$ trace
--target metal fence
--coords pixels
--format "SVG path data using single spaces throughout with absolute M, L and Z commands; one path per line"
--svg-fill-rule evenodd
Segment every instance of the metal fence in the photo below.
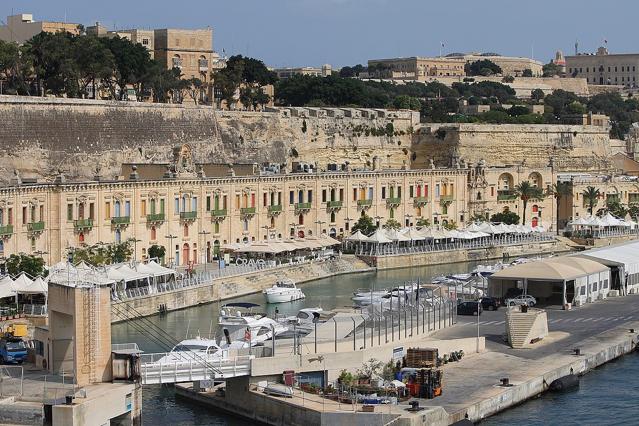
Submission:
M 45 305 L 31 304 L 25 304 L 20 307 L 20 313 L 31 316 L 46 316 L 47 314 L 47 306 Z
M 479 238 L 471 240 L 440 241 L 408 243 L 391 243 L 379 244 L 363 243 L 356 247 L 355 254 L 365 256 L 387 256 L 407 254 L 458 250 L 477 249 L 516 245 L 539 242 L 554 241 L 554 235 L 547 233 L 534 233 L 532 234 L 510 234 L 503 236 L 492 238 Z

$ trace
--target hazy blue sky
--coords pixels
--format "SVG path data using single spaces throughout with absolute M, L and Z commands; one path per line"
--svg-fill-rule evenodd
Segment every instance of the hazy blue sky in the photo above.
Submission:
M 109 28 L 147 27 L 151 28 L 174 27 L 193 28 L 211 26 L 214 30 L 214 49 L 220 52 L 225 49 L 228 54 L 239 53 L 261 58 L 270 66 L 320 65 L 326 62 L 338 66 L 362 63 L 372 58 L 439 54 L 440 42 L 445 42 L 444 52 L 491 51 L 506 55 L 529 56 L 547 62 L 559 48 L 566 54 L 573 52 L 575 40 L 579 39 L 580 51 L 593 51 L 607 38 L 609 50 L 616 52 L 639 51 L 635 30 L 639 7 L 638 0 L 614 0 L 607 2 L 588 0 L 439 0 L 434 2 L 427 0 L 158 0 L 0 0 L 0 20 L 14 12 L 32 12 L 35 19 L 64 20 L 90 25 L 98 20 Z

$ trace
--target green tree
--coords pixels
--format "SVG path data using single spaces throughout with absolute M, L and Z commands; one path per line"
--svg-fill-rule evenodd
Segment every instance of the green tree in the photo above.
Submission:
M 31 255 L 27 255 L 23 253 L 15 254 L 10 255 L 5 264 L 8 274 L 15 276 L 23 272 L 32 277 L 41 276 L 45 275 L 44 263 L 45 263 L 42 257 L 38 257 Z
M 543 75 L 543 77 L 549 77 L 560 76 L 561 74 L 561 67 L 553 62 L 552 61 L 549 63 L 544 65 L 542 69 Z
M 366 235 L 372 234 L 377 228 L 377 227 L 374 223 L 372 218 L 365 214 L 361 216 L 352 228 L 352 232 L 354 233 L 358 231 Z
M 151 245 L 148 250 L 148 254 L 149 258 L 156 258 L 163 262 L 165 255 L 166 250 L 164 246 L 156 245 Z
M 487 76 L 495 74 L 502 74 L 502 69 L 498 65 L 488 59 L 480 60 L 465 65 L 466 75 L 477 76 L 481 75 L 483 76 Z
M 10 94 L 29 95 L 30 91 L 27 76 L 31 74 L 31 63 L 29 55 L 24 53 L 17 43 L 7 42 L 0 40 L 0 80 L 3 80 L 2 94 Z
M 556 207 L 556 234 L 559 235 L 559 221 L 561 200 L 566 197 L 572 194 L 572 184 L 569 182 L 564 182 L 560 181 L 553 184 L 547 189 L 547 196 L 553 197 L 555 199 Z
M 96 98 L 98 86 L 98 81 L 107 81 L 112 78 L 115 72 L 115 58 L 112 52 L 95 36 L 82 36 L 74 39 L 73 51 L 78 70 L 78 75 L 80 79 L 80 91 L 83 96 L 87 96 L 88 92 L 87 89 L 90 84 L 93 86 L 93 98 Z
M 449 230 L 454 230 L 458 228 L 457 224 L 456 222 L 451 220 L 443 224 L 444 229 Z
M 522 201 L 523 205 L 523 209 L 522 224 L 526 225 L 526 214 L 528 201 L 532 199 L 540 199 L 543 195 L 542 191 L 537 187 L 533 185 L 528 181 L 523 181 L 514 187 L 514 191 L 515 195 Z
M 247 106 L 268 103 L 267 94 L 262 91 L 260 92 L 258 88 L 278 82 L 276 74 L 268 69 L 263 62 L 255 58 L 245 57 L 241 55 L 230 56 L 226 64 L 226 67 L 218 71 L 213 75 L 214 85 L 221 94 L 221 99 L 226 102 L 229 109 L 235 102 L 235 95 L 240 88 L 245 94 L 240 93 L 240 101 Z
M 596 206 L 601 195 L 600 190 L 592 186 L 588 186 L 582 193 L 582 195 L 589 208 L 588 209 L 590 215 L 592 215 L 594 207 Z
M 126 96 L 128 86 L 132 85 L 136 91 L 138 98 L 142 95 L 142 85 L 149 80 L 153 80 L 161 67 L 154 61 L 152 61 L 148 50 L 142 45 L 138 43 L 133 43 L 126 39 L 117 36 L 112 38 L 100 38 L 98 39 L 106 48 L 110 50 L 115 60 L 115 72 L 110 80 L 104 82 L 110 91 L 114 99 L 123 100 Z
M 397 220 L 393 219 L 388 219 L 384 225 L 384 228 L 387 229 L 392 229 L 396 230 L 401 228 L 401 225 Z
M 542 89 L 538 89 L 538 88 L 531 91 L 531 99 L 536 102 L 539 102 L 544 99 L 545 95 L 544 91 Z
M 631 219 L 637 221 L 639 218 L 639 204 L 630 204 L 628 207 L 628 213 Z
M 587 111 L 585 106 L 581 103 L 577 101 L 574 101 L 567 105 L 566 110 L 569 114 L 581 115 L 586 113 Z
M 42 96 L 49 94 L 60 96 L 65 94 L 69 97 L 77 97 L 79 93 L 79 74 L 78 67 L 73 54 L 73 44 L 76 36 L 62 32 L 55 33 L 41 32 L 33 37 L 25 43 L 24 48 L 31 60 L 39 91 Z
M 72 262 L 76 264 L 83 261 L 94 266 L 103 266 L 109 264 L 125 262 L 131 258 L 132 250 L 129 242 L 124 242 L 105 245 L 86 246 L 79 248 L 71 249 Z
M 516 213 L 511 211 L 496 213 L 491 216 L 490 221 L 494 223 L 503 223 L 509 225 L 515 224 L 519 224 L 520 217 Z
M 502 77 L 502 82 L 505 83 L 513 83 L 515 81 L 515 77 L 510 75 L 509 75 Z
M 192 99 L 195 104 L 199 104 L 200 99 L 201 99 L 204 88 L 205 90 L 205 85 L 200 78 L 193 77 L 193 78 L 187 80 L 187 88 L 189 95 Z
M 416 226 L 421 227 L 429 227 L 430 225 L 430 219 L 424 218 L 418 218 L 416 222 Z
M 487 221 L 487 216 L 483 214 L 479 213 L 474 213 L 468 220 L 468 224 L 478 223 L 482 223 Z
M 629 212 L 625 205 L 615 199 L 606 200 L 606 204 L 605 208 L 597 212 L 598 215 L 603 215 L 609 212 L 612 215 L 621 219 L 624 219 Z
M 533 77 L 533 73 L 531 69 L 525 69 L 524 71 L 523 69 L 522 76 L 525 77 Z
M 418 98 L 413 97 L 408 95 L 400 95 L 395 97 L 393 101 L 393 107 L 397 109 L 407 109 L 420 111 L 422 105 Z

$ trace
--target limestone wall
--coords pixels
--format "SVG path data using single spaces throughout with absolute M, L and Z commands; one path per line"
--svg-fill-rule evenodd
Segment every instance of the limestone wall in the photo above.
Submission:
M 474 82 L 489 81 L 496 82 L 510 86 L 515 90 L 517 97 L 526 98 L 530 98 L 532 90 L 537 89 L 543 90 L 545 94 L 549 94 L 559 89 L 572 92 L 579 96 L 589 96 L 591 87 L 585 78 L 564 78 L 554 77 L 550 78 L 534 77 L 516 77 L 512 83 L 507 83 L 503 82 L 503 77 L 493 77 L 473 76 Z M 435 77 L 428 81 L 438 81 L 450 87 L 454 82 L 463 82 L 465 77 Z
M 287 109 L 274 109 L 270 112 L 221 112 L 206 106 L 190 106 L 68 99 L 0 96 L 0 181 L 8 181 L 13 175 L 14 169 L 18 169 L 22 177 L 52 178 L 61 168 L 70 179 L 93 178 L 97 167 L 104 178 L 116 178 L 122 162 L 169 162 L 172 148 L 185 142 L 193 145 L 196 162 L 276 162 L 307 161 L 325 167 L 326 163 L 349 161 L 353 167 L 363 167 L 376 155 L 384 160 L 383 166 L 399 167 L 408 160 L 412 129 L 418 125 L 419 117 L 412 113 L 346 109 L 336 112 L 329 109 L 302 109 L 301 113 L 293 114 Z M 378 136 L 381 129 L 385 129 L 392 122 L 392 136 Z
M 411 166 L 415 168 L 428 168 L 431 158 L 437 166 L 451 166 L 451 161 L 454 155 L 466 161 L 476 163 L 482 159 L 486 161 L 488 166 L 518 165 L 524 163 L 530 167 L 546 167 L 552 159 L 556 171 L 585 171 L 606 169 L 610 167 L 610 141 L 607 128 L 592 126 L 557 125 L 516 125 L 504 124 L 500 125 L 456 124 L 431 124 L 421 128 L 413 146 L 415 160 Z

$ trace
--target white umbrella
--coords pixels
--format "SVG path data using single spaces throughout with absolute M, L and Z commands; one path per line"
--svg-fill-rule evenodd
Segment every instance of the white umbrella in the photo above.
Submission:
M 411 241 L 411 238 L 410 238 L 402 233 L 394 229 L 388 229 L 384 231 L 386 235 L 390 240 L 395 241 L 402 242 Z
M 27 277 L 25 273 L 21 273 L 13 282 L 13 289 L 18 293 L 28 293 L 30 288 L 34 281 Z
M 425 236 L 419 231 L 414 228 L 408 228 L 402 232 L 404 236 L 405 236 L 411 240 L 414 241 L 424 240 Z
M 472 223 L 472 224 L 465 228 L 466 231 L 473 232 L 482 232 L 482 228 L 476 223 Z

